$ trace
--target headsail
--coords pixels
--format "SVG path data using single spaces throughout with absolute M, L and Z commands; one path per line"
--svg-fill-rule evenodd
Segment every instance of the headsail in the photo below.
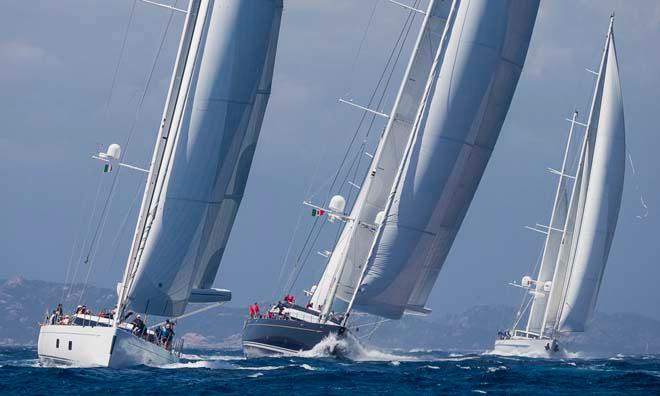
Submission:
M 221 292 L 203 292 L 212 285 L 244 191 L 269 95 L 283 3 L 279 0 L 198 0 L 191 3 L 192 11 L 198 14 L 189 34 L 185 34 L 181 48 L 189 53 L 179 55 L 178 63 L 185 62 L 182 73 L 174 76 L 170 101 L 176 103 L 170 119 L 165 113 L 164 128 L 169 127 L 167 142 L 160 163 L 151 165 L 160 167 L 152 197 L 145 196 L 146 220 L 137 232 L 126 276 L 128 292 L 127 300 L 132 310 L 158 315 L 174 316 L 183 313 L 192 292 L 207 299 L 225 295 Z
M 583 331 L 593 313 L 617 223 L 624 183 L 625 163 L 625 130 L 622 95 L 612 25 L 609 32 L 587 129 L 587 138 L 584 154 L 583 185 L 584 191 L 581 195 L 583 210 L 579 215 L 580 228 L 576 230 L 573 240 L 574 247 L 573 262 L 568 275 L 567 286 L 559 318 L 559 331 Z
M 422 311 L 469 206 L 495 144 L 515 90 L 527 52 L 539 2 L 526 0 L 493 1 L 483 0 L 463 0 L 455 2 L 458 9 L 452 29 L 448 32 L 446 53 L 441 66 L 434 76 L 428 101 L 419 117 L 418 129 L 403 168 L 368 262 L 368 269 L 355 298 L 355 309 L 390 318 L 400 318 L 406 310 Z
M 350 215 L 356 221 L 348 223 L 344 228 L 328 264 L 311 301 L 315 307 L 331 303 L 334 296 L 348 303 L 351 299 L 368 256 L 370 247 L 375 237 L 374 227 L 378 213 L 384 209 L 408 140 L 412 131 L 415 118 L 421 103 L 424 90 L 445 26 L 451 5 L 451 1 L 431 1 L 403 82 L 389 121 Z

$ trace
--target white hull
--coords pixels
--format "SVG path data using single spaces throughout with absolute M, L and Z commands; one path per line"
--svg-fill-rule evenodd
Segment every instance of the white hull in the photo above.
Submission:
M 43 325 L 40 330 L 38 345 L 38 353 L 40 361 L 47 363 L 64 364 L 82 367 L 103 367 L 118 368 L 142 365 L 158 366 L 178 362 L 178 357 L 173 353 L 159 346 L 133 335 L 127 330 L 112 327 L 96 326 L 54 325 Z
M 566 357 L 566 351 L 560 347 L 556 349 L 552 347 L 556 344 L 556 340 L 546 339 L 534 339 L 522 337 L 512 337 L 508 339 L 500 339 L 496 340 L 493 354 L 504 356 L 518 356 L 536 358 L 558 359 Z

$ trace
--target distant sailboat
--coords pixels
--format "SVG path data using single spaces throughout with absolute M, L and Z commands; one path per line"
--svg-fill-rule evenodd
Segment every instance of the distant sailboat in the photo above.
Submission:
M 540 267 L 536 279 L 526 275 L 519 286 L 529 291 L 529 295 L 523 303 L 524 311 L 520 312 L 512 330 L 501 333 L 495 344 L 495 353 L 549 357 L 564 354 L 557 340 L 562 333 L 583 332 L 593 313 L 617 223 L 624 183 L 625 159 L 625 131 L 623 105 L 614 37 L 612 16 L 609 26 L 586 130 L 580 149 L 579 162 L 576 175 L 568 175 L 567 161 L 574 128 L 579 124 L 576 120 L 577 112 L 573 116 L 561 171 L 554 171 L 560 176 L 549 226 L 539 230 L 547 235 Z M 526 325 L 520 323 L 528 312 Z
M 538 9 L 538 1 L 436 0 L 429 3 L 413 53 L 387 125 L 350 214 L 345 214 L 345 198 L 333 196 L 327 208 L 311 205 L 314 212 L 345 223 L 344 227 L 320 281 L 310 289 L 311 297 L 306 307 L 285 303 L 271 309 L 265 317 L 257 317 L 247 321 L 243 332 L 243 347 L 247 356 L 288 353 L 311 349 L 328 335 L 346 333 L 350 313 L 355 310 L 397 320 L 405 313 L 429 313 L 426 302 L 474 195 L 498 136 L 522 70 Z
M 102 317 L 81 313 L 65 318 L 61 312 L 41 326 L 37 351 L 41 360 L 85 366 L 121 367 L 142 364 L 165 364 L 177 361 L 182 342 L 164 345 L 151 330 L 140 329 L 128 322 L 131 313 L 170 317 L 182 315 L 189 303 L 223 302 L 231 299 L 231 291 L 212 287 L 244 191 L 270 92 L 283 4 L 282 0 L 190 0 L 186 20 L 162 121 L 158 135 L 132 245 L 123 279 L 117 286 L 118 304 L 111 317 Z M 114 165 L 120 166 L 121 148 L 115 143 L 97 157 L 106 162 L 106 172 Z

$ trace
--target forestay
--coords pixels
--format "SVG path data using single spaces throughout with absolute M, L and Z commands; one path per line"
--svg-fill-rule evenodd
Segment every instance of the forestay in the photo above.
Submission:
M 355 220 L 346 224 L 311 301 L 315 307 L 332 303 L 334 296 L 349 303 L 367 259 L 369 251 L 375 237 L 375 224 L 378 213 L 384 209 L 412 130 L 414 121 L 422 100 L 423 93 L 451 6 L 451 1 L 443 0 L 431 1 L 425 18 L 389 120 L 350 215 Z
M 357 309 L 396 320 L 406 311 L 425 311 L 424 306 L 466 213 L 496 142 L 519 78 L 526 55 L 538 8 L 539 2 L 526 0 L 491 1 L 487 0 L 464 0 L 456 2 L 457 12 L 453 26 L 448 36 L 447 48 L 440 69 L 434 74 L 428 99 L 419 118 L 418 128 L 406 159 L 368 262 L 367 271 L 353 304 Z
M 574 248 L 573 261 L 568 277 L 564 301 L 561 308 L 559 326 L 559 331 L 583 331 L 593 313 L 617 223 L 624 183 L 625 163 L 625 130 L 622 97 L 613 31 L 611 24 L 608 36 L 591 113 L 588 122 L 582 185 L 585 191 L 579 195 L 583 202 L 583 210 L 578 215 L 580 226 L 573 239 Z
M 227 298 L 226 292 L 210 290 L 223 254 L 246 184 L 270 91 L 279 28 L 283 4 L 281 0 L 201 0 L 189 43 L 182 43 L 182 51 L 189 47 L 188 56 L 179 55 L 179 62 L 185 62 L 185 71 L 174 79 L 181 78 L 180 89 L 170 93 L 176 104 L 171 120 L 165 115 L 164 125 L 170 124 L 166 147 L 160 163 L 151 166 L 161 167 L 152 198 L 145 197 L 148 206 L 148 217 L 131 256 L 136 258 L 128 277 L 129 286 L 128 303 L 133 311 L 174 317 L 183 313 L 193 290 L 200 299 Z M 176 90 L 177 80 L 172 85 Z

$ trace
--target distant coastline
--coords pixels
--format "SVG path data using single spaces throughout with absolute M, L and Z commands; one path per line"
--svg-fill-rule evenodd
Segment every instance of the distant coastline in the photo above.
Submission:
M 496 331 L 510 327 L 515 311 L 513 307 L 494 305 L 479 305 L 458 314 L 433 314 L 428 317 L 408 317 L 403 320 L 384 323 L 375 333 L 366 338 L 372 329 L 368 325 L 355 333 L 365 336 L 365 342 L 384 349 L 467 351 L 475 352 L 491 350 Z M 79 303 L 84 303 L 94 310 L 110 307 L 117 302 L 114 290 L 89 285 L 85 287 L 85 296 L 81 298 L 82 285 L 74 285 L 70 291 L 61 283 L 25 279 L 19 276 L 10 279 L 0 280 L 0 314 L 4 320 L 0 324 L 0 346 L 35 346 L 38 335 L 38 325 L 48 309 L 53 309 L 66 295 L 65 308 L 70 310 Z M 596 356 L 602 355 L 660 353 L 660 321 L 637 314 L 598 312 L 587 333 L 564 337 L 565 346 L 571 350 L 580 351 Z M 247 309 L 228 306 L 182 320 L 178 326 L 178 334 L 184 337 L 188 346 L 198 348 L 240 348 L 240 336 Z

